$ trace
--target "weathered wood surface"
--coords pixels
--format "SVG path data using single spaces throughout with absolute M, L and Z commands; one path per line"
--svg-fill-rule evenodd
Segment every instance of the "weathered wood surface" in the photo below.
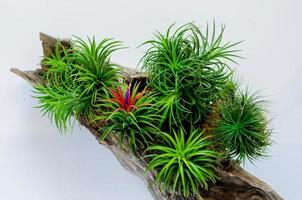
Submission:
M 112 134 L 104 141 L 99 143 L 107 147 L 116 157 L 124 168 L 133 174 L 141 178 L 147 187 L 154 199 L 159 200 L 236 200 L 283 200 L 271 187 L 246 171 L 240 167 L 236 165 L 231 166 L 227 169 L 218 169 L 217 174 L 220 179 L 215 185 L 210 185 L 208 191 L 200 191 L 200 197 L 193 197 L 187 198 L 172 196 L 160 190 L 160 186 L 154 183 L 154 172 L 148 171 L 146 169 L 146 163 L 145 161 L 134 156 L 129 150 L 120 148 L 118 138 Z M 43 78 L 41 75 L 43 69 L 39 69 L 31 71 L 22 71 L 16 68 L 12 68 L 11 71 L 27 81 L 32 85 L 43 83 Z M 42 41 L 43 51 L 44 55 L 49 55 L 53 50 L 55 45 L 58 40 L 41 32 L 40 34 L 40 40 Z M 146 79 L 146 74 L 133 69 L 127 68 L 120 66 L 123 70 L 123 74 L 128 80 L 137 79 Z M 98 131 L 98 127 L 90 123 L 84 118 L 80 118 L 80 123 L 88 129 L 95 137 L 99 141 L 100 134 Z M 61 40 L 61 44 L 68 46 L 68 40 Z

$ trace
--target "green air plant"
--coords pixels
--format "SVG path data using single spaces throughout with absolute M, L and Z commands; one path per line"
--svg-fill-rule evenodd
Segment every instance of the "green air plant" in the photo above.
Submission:
M 220 102 L 215 110 L 214 118 L 210 120 L 213 127 L 213 133 L 216 140 L 222 149 L 222 150 L 227 152 L 229 156 L 240 161 L 248 160 L 253 161 L 258 158 L 265 156 L 267 146 L 271 144 L 270 137 L 271 131 L 268 127 L 268 121 L 265 117 L 265 111 L 263 108 L 263 101 L 259 99 L 258 93 L 249 94 L 248 92 L 237 91 L 234 96 L 231 96 L 225 100 Z
M 236 62 L 232 59 L 239 56 L 235 55 L 238 50 L 232 48 L 239 43 L 223 43 L 222 40 L 224 26 L 217 35 L 214 23 L 211 35 L 210 28 L 206 26 L 206 32 L 202 33 L 198 27 L 191 23 L 179 27 L 173 32 L 173 26 L 170 27 L 165 34 L 157 33 L 154 39 L 143 43 L 150 46 L 141 60 L 143 67 L 149 74 L 149 85 L 158 93 L 158 104 L 170 127 L 182 125 L 184 121 L 198 123 L 202 122 L 210 109 L 211 104 L 218 99 L 223 92 L 226 84 L 232 72 L 226 61 Z
M 119 68 L 110 62 L 110 56 L 113 52 L 122 48 L 120 42 L 110 39 L 104 39 L 99 43 L 97 44 L 94 38 L 87 43 L 78 37 L 74 44 L 76 59 L 78 64 L 74 66 L 77 68 L 77 73 L 74 75 L 77 86 L 76 91 L 80 93 L 83 98 L 88 98 L 87 107 L 83 112 L 84 115 L 87 116 L 92 113 L 92 117 L 93 115 L 92 110 L 94 109 L 97 103 L 98 99 L 101 99 L 105 97 L 107 93 L 107 88 L 120 84 L 118 81 L 120 77 Z
M 110 90 L 110 94 L 111 98 L 103 100 L 103 104 L 101 104 L 101 115 L 96 119 L 106 120 L 107 124 L 100 128 L 102 135 L 101 140 L 103 140 L 111 133 L 118 133 L 120 138 L 120 144 L 123 145 L 126 138 L 128 143 L 132 150 L 137 149 L 144 149 L 149 143 L 153 141 L 154 133 L 158 132 L 158 126 L 160 119 L 157 109 L 153 106 L 154 102 L 153 94 L 145 89 L 139 93 L 138 89 L 140 84 L 136 84 L 133 86 L 124 84 L 122 87 L 118 87 L 117 90 Z
M 172 134 L 161 132 L 158 134 L 160 139 L 162 139 L 163 143 L 150 146 L 147 150 L 151 151 L 149 155 L 145 156 L 151 158 L 148 168 L 157 171 L 156 180 L 166 189 L 173 194 L 182 195 L 186 197 L 197 194 L 200 186 L 207 189 L 209 181 L 215 183 L 217 177 L 214 172 L 215 172 L 220 154 L 212 150 L 212 145 L 200 130 L 196 129 L 186 133 L 181 127 L 178 131 L 172 130 Z
M 83 109 L 86 105 L 86 102 L 74 92 L 74 88 L 64 85 L 60 85 L 57 83 L 50 83 L 53 81 L 49 80 L 45 85 L 35 85 L 34 88 L 35 97 L 39 100 L 39 105 L 36 107 L 41 108 L 43 115 L 48 114 L 51 120 L 54 121 L 57 128 L 62 131 L 67 131 L 72 125 L 71 117 L 73 116 L 76 118 L 78 118 Z
M 75 40 L 71 40 L 71 48 L 61 48 L 60 43 L 58 43 L 53 54 L 49 57 L 45 57 L 43 60 L 43 66 L 47 66 L 47 71 L 43 74 L 45 78 L 45 84 L 34 86 L 36 95 L 35 97 L 39 99 L 40 104 L 39 106 L 45 114 L 47 114 L 54 120 L 56 125 L 60 130 L 65 131 L 69 129 L 71 116 L 74 116 L 77 120 L 81 115 L 91 120 L 95 114 L 94 111 L 98 103 L 98 99 L 102 99 L 107 93 L 107 87 L 117 85 L 120 77 L 117 67 L 110 63 L 110 57 L 111 53 L 121 48 L 120 42 L 109 39 L 105 39 L 97 44 L 94 38 L 87 43 L 79 38 Z

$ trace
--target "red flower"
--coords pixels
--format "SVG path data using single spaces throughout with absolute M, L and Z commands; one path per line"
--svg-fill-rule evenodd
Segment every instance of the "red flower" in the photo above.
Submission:
M 139 93 L 134 92 L 132 95 L 130 89 L 130 85 L 129 85 L 124 93 L 120 87 L 118 87 L 116 91 L 111 89 L 110 90 L 111 94 L 115 97 L 112 99 L 111 100 L 113 101 L 117 103 L 119 103 L 118 104 L 122 110 L 129 112 L 133 109 L 135 108 L 135 104 L 137 100 L 143 96 L 143 92 L 139 92 Z

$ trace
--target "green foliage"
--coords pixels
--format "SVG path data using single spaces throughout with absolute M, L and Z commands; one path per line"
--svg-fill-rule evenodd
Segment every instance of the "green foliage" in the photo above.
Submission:
M 34 88 L 35 97 L 39 100 L 39 106 L 36 107 L 41 109 L 43 115 L 49 114 L 48 115 L 52 121 L 54 121 L 57 128 L 62 131 L 67 131 L 72 125 L 71 117 L 73 116 L 77 119 L 87 104 L 83 98 L 79 97 L 77 93 L 75 93 L 72 87 L 60 85 L 56 83 L 49 84 L 52 82 L 52 78 L 44 85 L 35 85 Z
M 68 49 L 62 49 L 59 42 L 57 45 L 54 54 L 50 57 L 44 58 L 43 65 L 48 67 L 48 70 L 44 73 L 45 81 L 45 85 L 34 86 L 36 95 L 40 102 L 39 106 L 45 114 L 49 114 L 50 118 L 54 120 L 56 125 L 60 130 L 65 131 L 70 127 L 70 121 L 72 114 L 77 120 L 80 115 L 86 116 L 89 120 L 95 115 L 94 110 L 98 103 L 98 99 L 103 98 L 107 92 L 107 88 L 116 85 L 120 77 L 118 69 L 114 65 L 110 63 L 110 57 L 111 53 L 121 48 L 120 42 L 109 39 L 105 39 L 97 44 L 94 38 L 87 43 L 79 38 L 76 40 L 72 41 L 72 47 Z
M 84 96 L 91 96 L 91 104 L 94 105 L 97 100 L 97 97 L 102 97 L 103 94 L 106 93 L 108 87 L 115 86 L 111 84 L 114 84 L 118 82 L 119 74 L 119 70 L 114 64 L 110 63 L 110 57 L 111 53 L 117 50 L 122 48 L 120 42 L 110 39 L 106 39 L 102 40 L 98 45 L 94 38 L 87 43 L 79 38 L 75 42 L 74 46 L 76 49 L 75 54 L 77 58 L 78 65 L 76 65 L 78 71 L 75 80 L 79 86 L 78 88 Z
M 177 29 L 173 32 L 172 30 L 173 26 L 170 27 L 165 34 L 157 33 L 154 39 L 143 43 L 150 46 L 142 59 L 143 67 L 149 74 L 149 84 L 158 94 L 158 100 L 162 113 L 166 118 L 169 123 L 170 129 L 173 125 L 180 125 L 185 121 L 189 121 L 197 123 L 201 122 L 209 111 L 211 103 L 217 100 L 223 92 L 229 77 L 232 73 L 225 61 L 230 61 L 235 62 L 232 57 L 239 57 L 234 54 L 239 50 L 232 50 L 237 43 L 222 43 L 222 39 L 224 26 L 217 36 L 214 23 L 211 36 L 208 25 L 204 34 L 200 31 L 198 27 L 191 23 L 189 23 Z
M 107 92 L 107 88 L 116 86 L 120 77 L 118 68 L 114 64 L 110 63 L 110 57 L 111 53 L 121 48 L 121 43 L 117 41 L 110 39 L 103 39 L 98 45 L 94 38 L 87 43 L 86 43 L 78 37 L 74 44 L 75 52 L 77 64 L 75 65 L 77 72 L 74 76 L 74 81 L 76 82 L 77 86 L 76 90 L 84 99 L 88 98 L 87 107 L 83 111 L 83 115 L 88 116 L 92 113 L 92 109 L 94 108 L 96 104 L 98 99 L 104 98 Z
M 243 162 L 246 159 L 252 161 L 265 155 L 267 146 L 270 145 L 270 134 L 271 132 L 268 128 L 268 122 L 265 117 L 265 111 L 263 108 L 263 101 L 260 100 L 257 93 L 251 94 L 247 92 L 242 92 L 238 91 L 233 97 L 230 97 L 218 105 L 216 117 L 212 119 L 213 131 L 217 141 L 223 150 L 228 152 L 231 157 Z
M 128 143 L 132 150 L 139 148 L 140 149 L 144 149 L 149 143 L 153 141 L 154 132 L 155 133 L 159 131 L 157 126 L 161 117 L 157 115 L 158 111 L 153 105 L 154 103 L 154 98 L 152 93 L 145 90 L 139 92 L 138 90 L 139 84 L 137 84 L 132 87 L 125 84 L 122 88 L 118 88 L 117 91 L 111 90 L 111 95 L 113 98 L 103 100 L 103 104 L 101 104 L 101 108 L 100 112 L 102 112 L 101 116 L 97 117 L 96 119 L 106 120 L 107 124 L 100 128 L 102 135 L 101 140 L 103 140 L 110 134 L 114 133 L 119 134 L 120 140 L 120 144 L 123 145 L 126 138 Z
M 121 49 L 121 43 L 112 39 L 104 39 L 98 44 L 94 37 L 86 42 L 79 38 L 71 41 L 70 47 L 58 44 L 52 56 L 43 59 L 44 73 L 44 84 L 34 86 L 35 97 L 39 100 L 39 107 L 44 115 L 48 115 L 61 131 L 65 131 L 72 127 L 72 116 L 76 119 L 84 117 L 90 122 L 100 122 L 93 125 L 102 124 L 99 130 L 102 135 L 100 140 L 104 140 L 111 135 L 118 138 L 121 146 L 127 146 L 139 157 L 145 153 L 145 160 L 148 164 L 148 169 L 157 171 L 156 180 L 162 188 L 173 194 L 187 197 L 196 195 L 201 187 L 207 190 L 209 183 L 215 183 L 216 179 L 215 170 L 224 154 L 229 159 L 236 159 L 240 161 L 248 160 L 252 161 L 265 155 L 267 146 L 271 143 L 270 138 L 271 132 L 268 128 L 268 124 L 263 107 L 263 103 L 256 94 L 240 91 L 232 69 L 228 65 L 235 62 L 238 50 L 233 48 L 239 43 L 223 43 L 224 25 L 217 34 L 215 22 L 212 29 L 207 26 L 204 33 L 191 22 L 175 29 L 172 24 L 165 33 L 157 33 L 154 39 L 145 42 L 149 47 L 141 60 L 144 70 L 149 74 L 147 85 L 144 89 L 140 89 L 140 84 L 126 84 L 121 75 L 118 67 L 110 62 L 110 55 L 117 50 Z
M 173 135 L 163 132 L 159 133 L 159 138 L 164 142 L 163 144 L 153 145 L 147 149 L 151 151 L 151 154 L 147 156 L 152 158 L 149 164 L 149 169 L 157 170 L 156 180 L 163 185 L 164 188 L 174 194 L 183 195 L 187 197 L 191 194 L 193 195 L 198 193 L 199 186 L 207 189 L 209 181 L 214 183 L 217 177 L 214 173 L 220 154 L 212 150 L 211 149 L 212 145 L 202 133 L 200 130 L 193 130 L 185 135 L 185 131 L 181 128 L 177 131 L 173 130 Z

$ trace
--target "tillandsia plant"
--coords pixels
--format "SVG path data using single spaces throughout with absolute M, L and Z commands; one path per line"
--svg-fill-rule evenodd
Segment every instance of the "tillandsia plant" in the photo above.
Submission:
M 115 90 L 111 89 L 109 98 L 104 100 L 101 106 L 102 115 L 96 118 L 98 119 L 107 121 L 107 124 L 100 128 L 102 135 L 101 140 L 103 140 L 110 134 L 115 133 L 119 134 L 120 140 L 120 144 L 124 146 L 124 140 L 126 139 L 128 144 L 131 148 L 133 150 L 138 148 L 143 149 L 147 147 L 153 140 L 155 133 L 159 131 L 157 125 L 159 122 L 161 117 L 158 114 L 158 109 L 154 106 L 155 100 L 152 92 L 146 90 L 146 88 L 142 91 L 138 92 L 139 84 L 134 84 L 134 86 L 125 84 Z
M 73 53 L 71 49 L 61 48 L 60 43 L 57 43 L 54 53 L 49 57 L 45 57 L 42 64 L 47 67 L 47 71 L 43 73 L 45 83 L 40 85 L 35 85 L 34 88 L 35 98 L 39 99 L 39 104 L 38 108 L 41 108 L 43 115 L 48 114 L 51 120 L 53 120 L 58 129 L 62 131 L 66 131 L 72 126 L 71 119 L 72 116 L 78 118 L 82 111 L 81 107 L 86 105 L 85 101 L 82 100 L 76 91 L 77 86 L 74 81 L 74 76 L 77 72 L 75 65 L 76 61 L 76 57 Z
M 95 105 L 98 97 L 104 97 L 103 95 L 107 93 L 107 88 L 118 84 L 118 79 L 122 77 L 120 77 L 119 70 L 116 65 L 110 62 L 110 56 L 114 51 L 124 48 L 121 46 L 121 42 L 110 39 L 106 39 L 102 40 L 98 45 L 94 38 L 87 43 L 78 37 L 76 41 L 75 39 L 74 48 L 76 49 L 75 53 L 79 64 L 76 66 L 78 70 L 75 81 L 77 82 L 79 86 L 78 88 L 83 96 L 90 96 L 91 105 Z
M 94 109 L 97 104 L 97 100 L 103 98 L 107 92 L 107 87 L 117 85 L 120 77 L 118 68 L 109 62 L 111 53 L 121 48 L 121 43 L 111 39 L 105 39 L 97 44 L 94 38 L 87 43 L 78 37 L 76 40 L 71 40 L 72 46 L 69 48 L 61 48 L 60 44 L 58 43 L 52 56 L 43 59 L 43 65 L 47 66 L 47 70 L 44 74 L 46 84 L 34 86 L 37 99 L 38 98 L 40 102 L 39 106 L 45 114 L 49 114 L 50 118 L 54 120 L 56 125 L 60 130 L 65 131 L 70 127 L 70 120 L 72 115 L 77 119 L 82 115 L 90 120 L 94 115 Z
M 210 120 L 213 127 L 213 133 L 217 143 L 227 154 L 229 156 L 240 161 L 248 160 L 253 161 L 261 157 L 265 156 L 267 147 L 271 144 L 270 137 L 271 131 L 268 127 L 268 121 L 265 116 L 266 111 L 264 110 L 263 105 L 264 101 L 261 100 L 257 93 L 250 94 L 248 91 L 237 91 L 233 97 L 230 97 L 221 102 L 215 110 L 214 118 Z
M 207 137 L 204 137 L 202 131 L 193 129 L 186 133 L 182 128 L 176 130 L 172 130 L 173 133 L 160 132 L 159 135 L 163 142 L 162 144 L 152 145 L 147 150 L 152 152 L 145 157 L 151 157 L 152 159 L 149 164 L 149 169 L 157 170 L 156 180 L 166 189 L 173 194 L 183 195 L 186 197 L 197 194 L 200 187 L 207 189 L 209 181 L 215 183 L 216 179 L 215 170 L 221 155 L 213 150 L 211 142 L 209 142 Z
M 219 34 L 216 34 L 215 23 L 210 36 L 210 29 L 207 25 L 205 33 L 202 33 L 199 28 L 192 23 L 190 23 L 180 27 L 173 32 L 173 26 L 170 27 L 165 34 L 157 33 L 154 39 L 143 43 L 150 46 L 141 60 L 143 67 L 149 74 L 149 85 L 158 93 L 158 103 L 163 115 L 168 122 L 171 129 L 173 125 L 182 125 L 184 121 L 194 122 L 196 124 L 203 121 L 210 109 L 211 104 L 218 99 L 220 95 L 224 92 L 225 86 L 232 72 L 226 61 L 236 62 L 232 59 L 239 56 L 235 55 L 238 50 L 232 48 L 239 43 L 223 43 L 222 39 L 224 28 L 223 26 Z

